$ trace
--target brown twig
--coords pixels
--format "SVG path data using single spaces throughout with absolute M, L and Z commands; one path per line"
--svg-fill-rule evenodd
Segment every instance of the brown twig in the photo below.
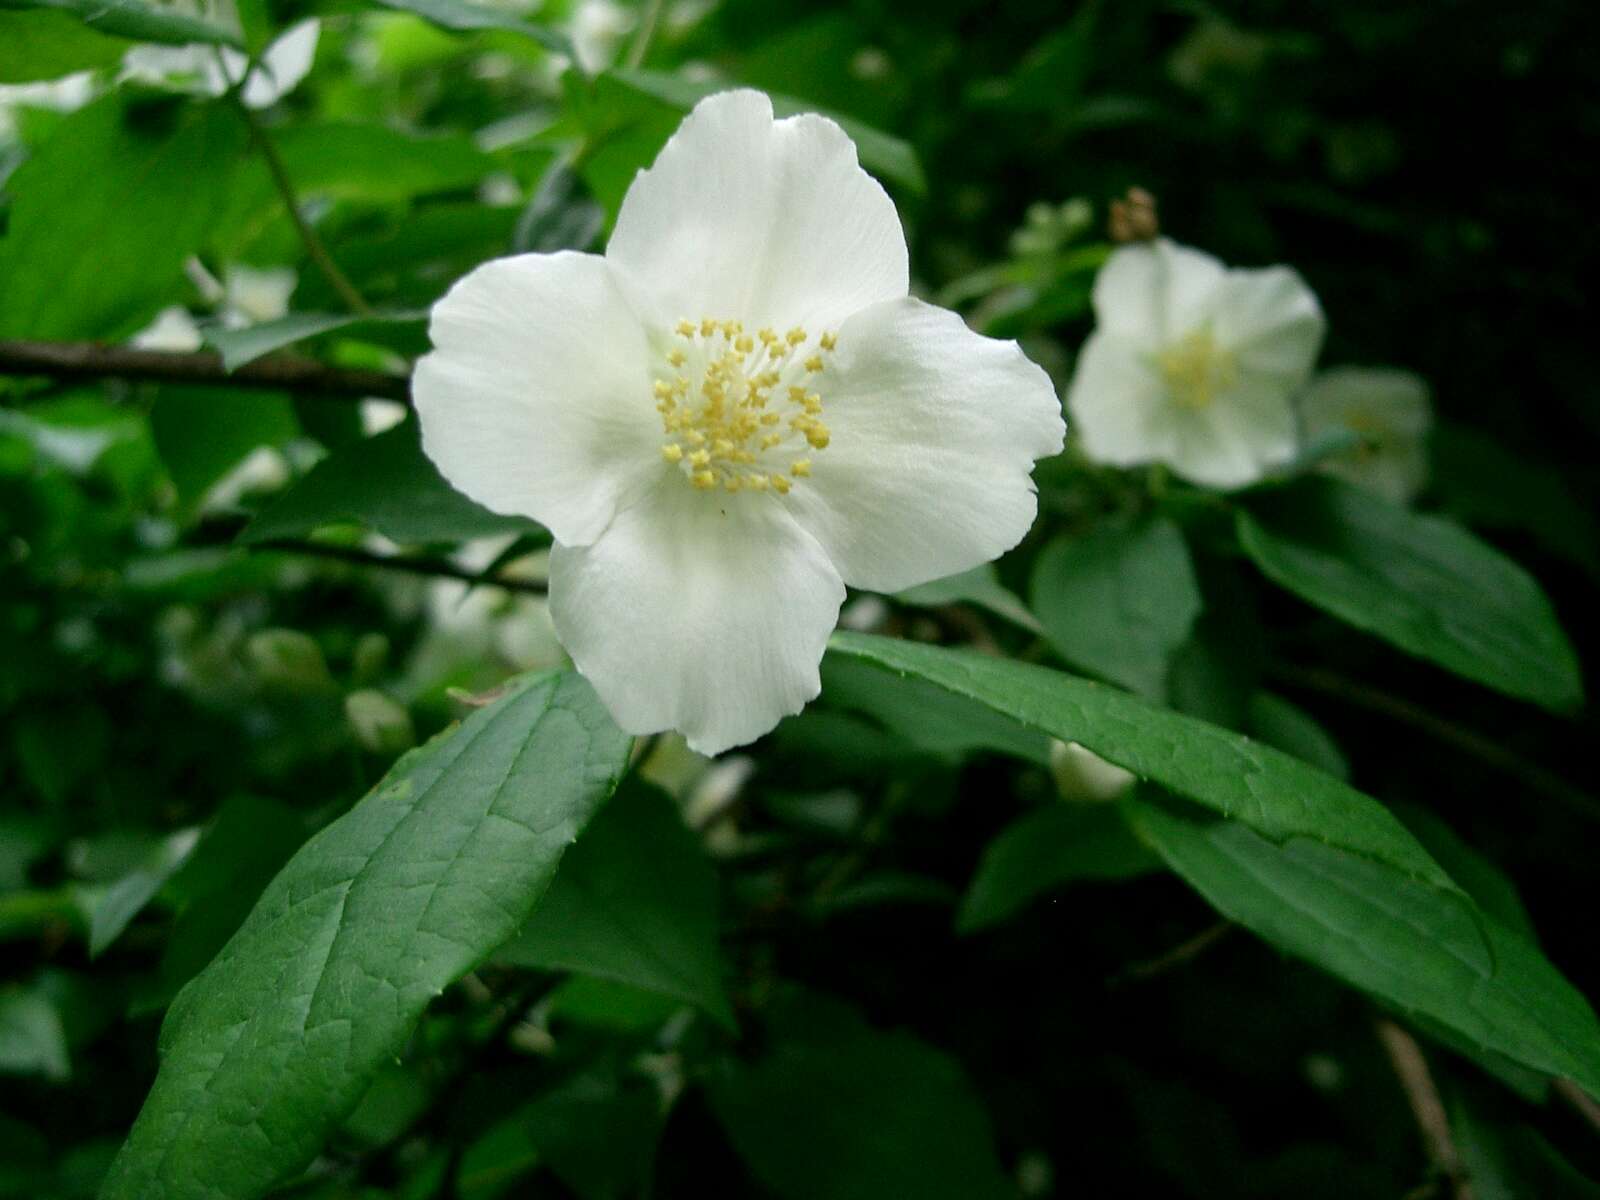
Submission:
M 1132 964 L 1107 981 L 1107 987 L 1112 989 L 1158 977 L 1195 960 L 1219 942 L 1237 927 L 1231 921 L 1221 920 L 1170 950 L 1154 958 Z
M 1378 1017 L 1375 1022 L 1376 1033 L 1388 1057 L 1409 1103 L 1422 1136 L 1425 1152 L 1434 1171 L 1449 1183 L 1454 1200 L 1472 1200 L 1473 1192 L 1466 1168 L 1455 1146 L 1447 1114 L 1420 1047 L 1414 1038 L 1394 1021 L 1386 1017 Z
M 1553 1084 L 1554 1091 L 1575 1110 L 1591 1127 L 1595 1132 L 1600 1133 L 1600 1104 L 1576 1083 L 1568 1079 L 1556 1079 Z
M 1329 696 L 1407 724 L 1460 751 L 1506 773 L 1590 819 L 1600 819 L 1600 802 L 1554 773 L 1507 750 L 1502 743 L 1437 716 L 1397 697 L 1323 669 L 1277 666 L 1270 672 L 1282 682 Z
M 303 357 L 273 354 L 227 372 L 218 353 L 158 351 L 90 342 L 64 342 L 0 339 L 0 375 L 46 377 L 61 380 L 87 380 L 115 378 L 133 381 L 223 385 L 240 388 L 297 391 L 350 400 L 373 397 L 407 402 L 410 382 L 406 377 L 377 371 L 336 368 Z

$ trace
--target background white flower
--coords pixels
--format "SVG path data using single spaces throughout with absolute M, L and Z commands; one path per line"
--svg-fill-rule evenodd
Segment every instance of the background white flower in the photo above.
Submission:
M 1032 462 L 1059 450 L 1065 428 L 1048 377 L 1014 345 L 975 335 L 955 315 L 909 298 L 906 243 L 891 199 L 858 165 L 855 147 L 836 123 L 812 114 L 775 121 L 766 96 L 741 90 L 703 100 L 628 191 L 605 255 L 525 255 L 484 264 L 456 285 L 432 312 L 433 351 L 418 364 L 413 386 L 426 451 L 452 485 L 497 511 L 529 515 L 552 530 L 551 608 L 558 636 L 624 728 L 635 734 L 677 728 L 699 752 L 714 753 L 756 738 L 819 693 L 818 664 L 848 584 L 888 593 L 965 569 L 1001 554 L 1023 537 L 1035 515 Z
M 1429 469 L 1426 440 L 1433 421 L 1428 386 L 1421 378 L 1409 372 L 1392 368 L 1338 367 L 1319 373 L 1301 399 L 1301 411 L 1307 442 L 1330 432 L 1346 430 L 1361 437 L 1361 445 L 1322 461 L 1318 468 L 1403 505 L 1413 499 L 1426 483 Z
M 250 59 L 238 50 L 196 44 L 183 46 L 139 45 L 131 48 L 123 58 L 123 77 L 218 96 L 244 78 Z M 290 26 L 264 50 L 257 65 L 249 74 L 242 91 L 243 102 L 252 109 L 267 108 L 300 83 L 311 69 L 320 35 L 320 20 L 312 17 Z M 233 15 L 224 8 L 222 16 Z
M 1092 292 L 1098 327 L 1084 345 L 1068 395 L 1068 407 L 1088 457 L 1119 466 L 1161 461 L 1192 482 L 1226 488 L 1248 485 L 1293 458 L 1299 445 L 1293 399 L 1307 380 L 1321 343 L 1325 324 L 1316 298 L 1295 271 L 1281 265 L 1259 270 L 1229 269 L 1210 255 L 1162 239 L 1118 248 L 1101 269 Z

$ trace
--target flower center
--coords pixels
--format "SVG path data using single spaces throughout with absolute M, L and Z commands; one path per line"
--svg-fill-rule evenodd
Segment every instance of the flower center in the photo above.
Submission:
M 665 461 L 679 466 L 690 485 L 702 490 L 790 492 L 794 479 L 810 475 L 812 453 L 826 448 L 831 434 L 822 419 L 823 401 L 819 390 L 825 357 L 835 349 L 835 334 L 824 332 L 814 342 L 806 330 L 797 327 L 784 333 L 765 328 L 751 335 L 738 320 L 679 320 L 664 358 L 665 365 L 653 385 L 665 437 L 660 453 Z
M 1180 407 L 1194 411 L 1203 410 L 1211 404 L 1219 393 L 1234 385 L 1238 377 L 1234 356 L 1217 345 L 1209 330 L 1200 330 L 1190 334 L 1157 354 L 1156 360 L 1169 394 Z

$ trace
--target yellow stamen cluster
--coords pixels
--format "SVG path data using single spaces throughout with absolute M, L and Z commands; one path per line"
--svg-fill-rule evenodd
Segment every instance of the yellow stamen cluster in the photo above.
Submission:
M 1210 331 L 1204 329 L 1190 334 L 1157 354 L 1156 360 L 1168 393 L 1180 407 L 1194 411 L 1206 409 L 1219 393 L 1233 386 L 1239 377 L 1233 354 L 1217 345 Z
M 806 330 L 796 327 L 785 332 L 764 328 L 750 335 L 739 321 L 707 318 L 698 321 L 680 320 L 674 328 L 673 343 L 663 356 L 669 370 L 652 383 L 666 438 L 660 450 L 664 461 L 678 466 L 695 489 L 789 493 L 795 480 L 811 473 L 810 453 L 828 447 L 831 433 L 822 419 L 823 399 L 814 386 L 837 342 L 834 333 L 823 333 L 814 343 Z M 775 458 L 787 468 L 773 471 L 768 464 Z

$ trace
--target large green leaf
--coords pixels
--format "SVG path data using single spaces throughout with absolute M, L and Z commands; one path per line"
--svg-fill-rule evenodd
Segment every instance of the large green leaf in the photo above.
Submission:
M 1186 544 L 1177 526 L 1165 518 L 1152 518 L 1132 524 L 1108 526 L 1082 537 L 1060 537 L 1047 546 L 1037 560 L 1031 583 L 1032 603 L 1050 641 L 1069 663 L 1152 698 L 1165 698 L 1169 659 L 1184 642 L 1203 606 Z
M 242 541 L 255 544 L 302 537 L 324 526 L 348 521 L 363 524 L 402 544 L 457 541 L 510 532 L 529 532 L 539 529 L 530 520 L 491 513 L 451 488 L 421 450 L 416 421 L 408 420 L 390 430 L 333 453 L 255 518 L 240 536 Z
M 612 790 L 626 763 L 630 740 L 615 728 L 587 683 L 573 673 L 526 676 L 455 729 L 403 757 L 370 795 L 311 840 L 286 865 L 217 959 L 179 994 L 162 1029 L 160 1074 L 101 1194 L 108 1200 L 137 1197 L 206 1200 L 258 1197 L 309 1163 L 336 1122 L 353 1109 L 377 1070 L 397 1056 L 430 1000 L 512 935 L 537 903 L 566 848 Z
M 842 631 L 832 638 L 830 657 L 856 659 L 915 678 L 980 703 L 1027 728 L 1082 745 L 1114 763 L 1250 827 L 1276 843 L 1293 837 L 1308 838 L 1383 862 L 1426 885 L 1460 895 L 1455 885 L 1394 817 L 1377 802 L 1292 757 L 1253 740 L 1199 720 L 1152 706 L 1119 690 L 1041 667 L 974 653 Z
M 12 11 L 8 5 L 0 2 L 0 84 L 56 79 L 73 72 L 109 66 L 119 61 L 128 48 L 128 41 L 96 32 L 68 13 L 48 10 Z
M 876 1031 L 844 1005 L 816 996 L 785 997 L 769 1020 L 768 1052 L 753 1062 L 734 1064 L 710 1083 L 713 1109 L 754 1174 L 773 1194 L 793 1200 L 884 1200 L 889 1197 L 923 1200 L 999 1200 L 1016 1194 L 997 1164 L 988 1123 L 957 1061 L 907 1033 Z
M 219 207 L 226 196 L 247 135 L 236 114 L 224 105 L 162 106 L 152 111 L 133 111 L 115 93 L 63 119 L 44 146 L 18 169 L 6 185 L 13 199 L 8 235 L 0 245 L 0 335 L 39 338 L 115 338 L 136 331 L 182 288 L 184 259 L 203 245 Z
M 1558 710 L 1580 704 L 1583 692 L 1577 659 L 1538 583 L 1521 568 L 1460 527 L 1443 519 L 1415 514 L 1365 491 L 1331 479 L 1311 478 L 1284 490 L 1260 493 L 1238 512 L 1238 533 L 1245 550 L 1268 577 L 1326 611 L 1409 652 L 1506 693 Z
M 137 0 L 0 0 L 0 9 L 29 10 L 33 9 L 52 10 L 70 14 L 98 32 L 135 40 L 175 44 L 204 43 L 242 47 L 239 38 L 228 30 L 170 7 L 142 3 Z
M 652 990 L 697 1005 L 731 1028 L 735 1022 L 723 986 L 724 967 L 718 942 L 717 879 L 712 864 L 666 794 L 641 782 L 624 786 L 569 853 L 543 903 L 516 937 L 496 954 L 497 961 L 521 966 L 570 970 Z
M 299 425 L 289 399 L 282 394 L 236 391 L 224 388 L 200 387 L 167 387 L 162 389 L 150 413 L 151 433 L 185 510 L 195 510 L 209 489 L 259 446 L 279 446 L 299 435 Z
M 1295 837 L 1275 845 L 1238 823 L 1184 815 L 1152 802 L 1134 799 L 1127 806 L 1138 830 L 1167 862 L 1224 914 L 1292 955 L 1303 958 L 1407 1013 L 1417 1015 L 1484 1054 L 1501 1055 L 1539 1071 L 1574 1079 L 1592 1091 L 1600 1091 L 1600 1026 L 1587 1002 L 1524 936 L 1479 910 L 1469 909 L 1387 865 L 1326 844 Z
M 454 31 L 503 30 L 522 34 L 535 40 L 554 52 L 574 57 L 572 46 L 563 34 L 546 26 L 520 19 L 513 10 L 471 3 L 466 0 L 376 0 L 385 7 L 415 14 L 440 27 Z

